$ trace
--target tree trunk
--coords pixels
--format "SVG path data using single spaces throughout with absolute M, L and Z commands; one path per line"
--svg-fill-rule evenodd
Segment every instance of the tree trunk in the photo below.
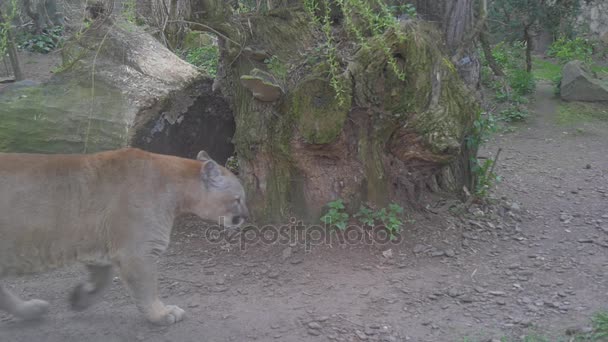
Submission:
M 524 40 L 526 44 L 526 52 L 525 50 L 526 58 L 526 70 L 529 74 L 532 70 L 532 60 L 533 42 L 533 38 L 530 32 L 531 28 L 531 25 L 527 25 L 524 29 Z
M 487 37 L 487 33 L 482 31 L 479 37 L 480 43 L 484 52 L 484 55 L 488 64 L 490 68 L 493 72 L 495 76 L 505 76 L 505 75 L 500 66 L 497 62 L 493 55 L 491 46 L 489 42 Z
M 20 65 L 19 59 L 13 36 L 11 28 L 7 33 L 8 37 L 7 42 L 7 48 L 10 61 L 14 76 L 16 81 L 24 80 L 24 77 Z M 1 17 L 1 12 L 0 15 Z
M 221 59 L 216 83 L 232 104 L 236 123 L 234 140 L 243 179 L 254 218 L 260 222 L 278 221 L 291 215 L 316 220 L 327 202 L 342 197 L 355 210 L 361 202 L 382 206 L 394 201 L 404 206 L 419 207 L 434 193 L 442 191 L 454 193 L 471 186 L 470 161 L 477 151 L 466 143 L 478 111 L 477 103 L 435 42 L 442 40 L 441 34 L 425 23 L 403 22 L 399 28 L 408 38 L 403 42 L 390 29 L 382 36 L 399 68 L 407 77 L 402 81 L 394 74 L 378 39 L 368 39 L 369 48 L 352 49 L 351 42 L 343 41 L 337 46 L 338 56 L 349 56 L 348 60 L 339 58 L 341 70 L 333 81 L 343 85 L 346 99 L 341 103 L 337 98 L 328 73 L 330 69 L 326 56 L 317 49 L 325 43 L 325 38 L 308 14 L 299 6 L 240 17 L 235 16 L 218 0 L 193 0 L 191 13 L 196 13 L 192 20 L 203 23 L 221 36 Z
M 23 0 L 22 4 L 24 12 L 31 18 L 34 23 L 36 33 L 40 34 L 45 29 L 49 27 L 63 25 L 64 23 L 62 11 L 56 0 Z

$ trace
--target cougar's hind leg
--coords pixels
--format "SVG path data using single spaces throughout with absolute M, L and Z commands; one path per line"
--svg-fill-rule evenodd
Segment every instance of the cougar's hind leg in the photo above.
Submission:
M 20 298 L 9 291 L 4 286 L 0 285 L 0 309 L 5 311 L 17 317 L 25 320 L 29 320 L 38 318 L 45 314 L 49 309 L 49 303 L 43 300 L 35 299 L 25 301 Z
M 73 310 L 77 311 L 81 311 L 89 307 L 98 301 L 103 294 L 105 289 L 109 286 L 112 280 L 112 265 L 85 265 L 89 273 L 89 277 L 88 281 L 81 283 L 75 287 L 70 297 L 70 303 Z

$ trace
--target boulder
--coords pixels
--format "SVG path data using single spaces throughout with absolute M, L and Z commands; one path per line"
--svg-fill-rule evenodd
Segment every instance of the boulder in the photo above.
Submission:
M 595 102 L 608 101 L 608 82 L 594 77 L 594 75 L 588 70 L 585 67 L 581 61 L 571 61 L 564 66 L 562 73 L 562 78 L 560 86 L 560 95 L 563 100 L 570 101 L 578 101 Z

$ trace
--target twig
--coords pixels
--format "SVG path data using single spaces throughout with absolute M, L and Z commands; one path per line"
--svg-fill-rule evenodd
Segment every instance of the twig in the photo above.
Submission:
M 496 154 L 491 167 L 489 171 L 490 176 L 494 171 L 495 167 L 495 166 L 498 160 L 500 154 L 502 150 L 502 148 L 499 148 Z M 487 174 L 486 175 L 487 177 Z

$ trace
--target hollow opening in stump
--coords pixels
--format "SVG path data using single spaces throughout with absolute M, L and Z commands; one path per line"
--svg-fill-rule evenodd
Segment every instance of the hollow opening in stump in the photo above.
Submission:
M 224 165 L 229 157 L 234 154 L 234 146 L 232 141 L 235 131 L 235 122 L 231 109 L 219 92 L 212 92 L 211 87 L 212 80 L 206 80 L 187 92 L 170 99 L 162 108 L 155 108 L 156 113 L 150 113 L 148 122 L 136 130 L 134 141 L 132 145 L 152 152 L 194 159 L 200 150 L 204 150 L 216 161 Z M 191 104 L 185 108 L 184 103 L 185 97 L 191 99 Z

